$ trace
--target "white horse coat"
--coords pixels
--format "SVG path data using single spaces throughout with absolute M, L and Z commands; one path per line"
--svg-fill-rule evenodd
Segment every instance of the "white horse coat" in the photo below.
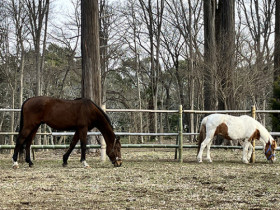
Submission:
M 212 162 L 210 155 L 210 147 L 213 139 L 216 135 L 220 135 L 229 140 L 237 140 L 244 139 L 243 152 L 242 162 L 248 163 L 252 153 L 253 148 L 251 142 L 252 140 L 257 139 L 261 141 L 266 151 L 265 154 L 268 160 L 275 161 L 275 151 L 277 146 L 275 141 L 264 126 L 263 126 L 257 121 L 251 117 L 245 115 L 238 117 L 233 116 L 224 114 L 212 114 L 203 118 L 200 129 L 199 141 L 199 145 L 197 158 L 198 162 L 202 162 L 202 156 L 204 148 L 207 146 L 207 161 Z

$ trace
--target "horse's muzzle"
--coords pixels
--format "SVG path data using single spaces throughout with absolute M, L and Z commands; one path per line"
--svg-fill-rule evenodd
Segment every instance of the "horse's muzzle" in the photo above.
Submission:
M 276 157 L 270 159 L 271 163 L 275 163 L 276 161 Z
M 114 167 L 120 167 L 122 164 L 122 160 L 118 159 L 120 160 L 117 160 L 113 163 Z

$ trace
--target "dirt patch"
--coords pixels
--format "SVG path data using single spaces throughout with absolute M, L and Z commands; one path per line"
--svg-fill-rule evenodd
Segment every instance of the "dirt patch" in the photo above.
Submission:
M 33 168 L 29 168 L 27 164 L 21 164 L 19 169 L 12 170 L 11 155 L 0 155 L 0 165 L 1 169 L 0 178 L 0 199 L 1 209 L 134 209 L 184 209 L 188 208 L 201 209 L 239 209 L 246 208 L 261 209 L 280 208 L 280 185 L 279 167 L 280 163 L 270 164 L 265 161 L 264 156 L 259 150 L 256 155 L 257 163 L 246 165 L 241 162 L 241 150 L 212 150 L 213 163 L 206 163 L 198 164 L 195 157 L 196 149 L 189 149 L 184 151 L 184 163 L 181 164 L 174 160 L 174 150 L 143 150 L 123 149 L 123 166 L 115 169 L 109 161 L 101 163 L 98 156 L 88 155 L 87 160 L 92 168 L 84 169 L 79 161 L 79 154 L 72 155 L 69 160 L 69 164 L 67 168 L 62 168 L 62 153 L 55 151 L 37 153 Z

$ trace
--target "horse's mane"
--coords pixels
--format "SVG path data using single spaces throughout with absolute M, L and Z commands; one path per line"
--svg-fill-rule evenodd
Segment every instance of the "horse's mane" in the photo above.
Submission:
M 113 131 L 113 127 L 110 119 L 106 113 L 105 113 L 103 109 L 91 100 L 90 99 L 82 98 L 77 98 L 74 100 L 80 100 L 85 99 L 91 102 L 94 106 L 98 108 L 98 109 L 104 116 L 108 122 L 112 129 Z

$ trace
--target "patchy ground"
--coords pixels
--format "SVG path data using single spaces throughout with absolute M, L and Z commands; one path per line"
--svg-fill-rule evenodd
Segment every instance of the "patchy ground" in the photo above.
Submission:
M 88 154 L 87 159 L 92 168 L 86 169 L 82 168 L 78 154 L 70 157 L 68 167 L 62 168 L 62 152 L 55 151 L 37 152 L 33 168 L 28 168 L 27 164 L 22 165 L 16 170 L 12 169 L 11 155 L 0 155 L 0 209 L 185 209 L 189 208 L 198 209 L 280 209 L 280 163 L 270 164 L 265 161 L 261 150 L 256 153 L 257 163 L 246 165 L 241 162 L 241 150 L 212 150 L 213 163 L 196 163 L 195 154 L 197 150 L 191 149 L 184 151 L 184 163 L 181 164 L 173 160 L 174 154 L 173 150 L 147 150 L 123 149 L 123 166 L 115 169 L 109 162 L 101 163 L 98 158 Z

